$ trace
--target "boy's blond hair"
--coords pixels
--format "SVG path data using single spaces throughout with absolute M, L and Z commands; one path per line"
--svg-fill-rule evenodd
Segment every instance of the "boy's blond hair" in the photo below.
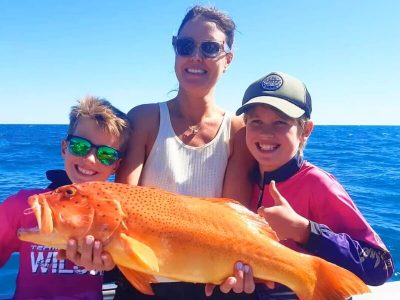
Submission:
M 127 115 L 115 107 L 107 100 L 92 96 L 87 96 L 78 101 L 78 105 L 72 106 L 69 116 L 69 121 L 68 134 L 72 134 L 77 126 L 80 118 L 85 117 L 94 120 L 101 130 L 112 135 L 117 137 L 120 141 L 121 146 L 120 151 L 124 156 L 128 143 L 130 131 L 130 128 Z

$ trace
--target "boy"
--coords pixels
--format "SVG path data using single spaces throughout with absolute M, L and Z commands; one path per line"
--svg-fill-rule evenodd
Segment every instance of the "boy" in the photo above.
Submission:
M 305 86 L 300 80 L 280 72 L 273 72 L 251 84 L 244 94 L 242 105 L 237 111 L 237 116 L 243 113 L 246 126 L 246 143 L 249 150 L 259 164 L 253 175 L 254 191 L 250 206 L 251 210 L 256 211 L 267 220 L 284 244 L 296 250 L 318 256 L 347 269 L 359 276 L 367 285 L 382 285 L 393 273 L 392 258 L 383 243 L 358 210 L 348 194 L 333 176 L 303 159 L 303 149 L 313 129 L 313 123 L 310 119 L 311 113 L 311 98 Z M 261 299 L 266 299 L 267 295 L 277 299 L 297 299 L 293 292 L 291 296 L 285 286 L 278 286 L 271 291 L 260 285 L 256 288 Z
M 36 220 L 33 214 L 28 214 L 28 207 L 27 200 L 29 196 L 58 188 L 60 186 L 72 183 L 80 183 L 90 181 L 105 181 L 118 167 L 125 151 L 129 134 L 129 127 L 126 115 L 111 105 L 108 101 L 94 97 L 89 96 L 81 100 L 78 105 L 72 107 L 67 137 L 61 143 L 61 151 L 64 161 L 65 171 L 59 170 L 51 170 L 46 172 L 46 176 L 51 182 L 47 189 L 38 189 L 22 190 L 6 199 L 0 206 L 0 219 L 2 223 L 0 227 L 0 266 L 4 265 L 13 252 L 20 252 L 20 265 L 14 299 L 102 299 L 102 278 L 100 274 L 93 275 L 87 270 L 78 267 L 66 260 L 56 260 L 57 250 L 21 241 L 17 238 L 17 230 L 22 227 L 28 228 L 36 225 Z

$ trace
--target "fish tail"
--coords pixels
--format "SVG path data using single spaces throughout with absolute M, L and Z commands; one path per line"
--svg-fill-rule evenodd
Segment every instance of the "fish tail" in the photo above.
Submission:
M 363 294 L 370 292 L 368 287 L 361 279 L 351 272 L 334 264 L 328 262 L 317 257 L 315 257 L 314 264 L 316 279 L 315 287 L 311 297 L 299 295 L 300 299 L 323 300 L 323 299 L 330 300 L 340 300 L 347 299 L 353 295 Z

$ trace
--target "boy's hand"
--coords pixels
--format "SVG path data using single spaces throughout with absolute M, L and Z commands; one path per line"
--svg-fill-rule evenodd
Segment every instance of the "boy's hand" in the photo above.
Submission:
M 279 192 L 276 187 L 275 182 L 271 181 L 269 188 L 270 193 L 275 202 L 275 205 L 269 208 L 261 207 L 258 210 L 258 214 L 266 219 L 266 220 L 281 240 L 286 239 L 291 239 L 299 243 L 304 244 L 308 241 L 310 233 L 310 224 L 309 220 L 296 213 L 284 197 Z
M 80 254 L 78 251 L 77 243 L 74 239 L 70 239 L 67 244 L 67 248 L 65 251 L 61 249 L 57 257 L 60 259 L 65 258 L 71 261 L 78 266 L 82 266 L 88 270 L 104 271 L 108 271 L 113 269 L 115 265 L 110 254 L 103 251 L 101 242 L 95 241 L 93 236 L 88 235 L 85 239 L 85 242 L 82 247 L 82 251 Z
M 237 262 L 234 268 L 234 272 L 233 276 L 228 277 L 219 287 L 222 293 L 229 293 L 232 289 L 236 293 L 245 293 L 250 294 L 254 292 L 255 288 L 255 284 L 253 275 L 251 267 L 242 263 L 243 262 Z M 207 297 L 211 296 L 216 285 L 212 284 L 206 284 L 205 289 L 205 293 Z M 270 288 L 274 288 L 274 282 L 267 282 L 266 286 Z

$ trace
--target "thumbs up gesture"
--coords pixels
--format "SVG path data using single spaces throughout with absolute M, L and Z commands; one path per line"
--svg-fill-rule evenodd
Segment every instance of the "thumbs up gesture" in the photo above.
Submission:
M 301 244 L 304 244 L 308 241 L 310 233 L 310 224 L 309 220 L 296 213 L 286 199 L 281 195 L 276 187 L 275 182 L 271 181 L 269 188 L 269 192 L 274 200 L 274 206 L 267 208 L 261 206 L 258 210 L 258 214 L 266 219 L 266 220 L 281 240 L 286 239 L 291 239 Z

